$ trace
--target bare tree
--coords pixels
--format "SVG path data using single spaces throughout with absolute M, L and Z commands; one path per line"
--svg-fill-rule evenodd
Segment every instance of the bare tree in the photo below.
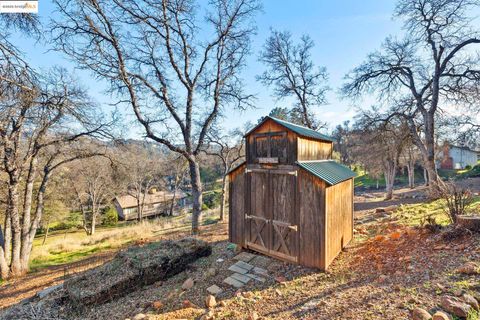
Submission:
M 345 164 L 352 164 L 351 154 L 352 140 L 351 142 L 353 136 L 351 130 L 350 125 L 350 121 L 346 121 L 342 124 L 337 126 L 334 130 L 331 136 L 335 139 L 334 147 L 334 151 L 338 152 L 340 156 L 340 161 Z
M 176 199 L 178 195 L 178 192 L 182 186 L 185 181 L 185 178 L 187 174 L 188 168 L 188 164 L 183 157 L 176 155 L 173 157 L 169 157 L 168 164 L 164 167 L 166 167 L 164 172 L 170 173 L 163 177 L 169 179 L 168 184 L 172 189 L 172 193 L 173 193 L 171 202 L 169 210 L 169 215 L 173 216 L 176 203 Z
M 304 125 L 313 129 L 318 129 L 323 126 L 320 122 L 315 119 L 312 109 L 326 103 L 326 99 L 325 95 L 329 87 L 325 85 L 328 76 L 325 68 L 321 67 L 317 68 L 314 64 L 311 57 L 311 51 L 314 45 L 312 39 L 307 35 L 302 36 L 299 43 L 295 44 L 290 33 L 272 30 L 270 37 L 268 38 L 260 55 L 260 60 L 266 65 L 267 69 L 265 72 L 257 77 L 262 83 L 268 86 L 273 86 L 274 90 L 274 96 L 280 99 L 291 97 L 295 99 L 296 103 L 295 107 L 291 110 L 293 117 L 300 117 Z
M 227 183 L 228 172 L 245 156 L 244 141 L 241 131 L 235 130 L 227 134 L 222 134 L 220 129 L 215 129 L 208 137 L 208 147 L 205 151 L 206 154 L 217 157 L 221 161 L 222 167 L 222 184 L 220 210 L 220 221 L 224 220 L 225 207 L 226 201 Z
M 6 278 L 23 274 L 28 271 L 28 263 L 35 235 L 41 221 L 44 208 L 44 198 L 50 178 L 56 170 L 65 164 L 86 156 L 83 150 L 75 150 L 76 141 L 85 136 L 101 132 L 105 126 L 96 123 L 95 108 L 82 88 L 78 87 L 75 80 L 67 75 L 64 70 L 58 68 L 38 76 L 14 50 L 13 55 L 0 55 L 0 151 L 6 196 L 6 201 L 3 245 L 0 249 L 0 277 Z
M 137 220 L 140 221 L 143 219 L 143 214 L 145 207 L 145 200 L 148 193 L 153 186 L 157 186 L 160 181 L 161 171 L 161 163 L 163 159 L 160 158 L 160 153 L 153 150 L 144 145 L 138 144 L 131 144 L 120 147 L 117 151 L 117 157 L 116 162 L 118 163 L 116 166 L 119 171 L 116 175 L 121 177 L 124 188 L 122 191 L 127 193 L 135 199 L 137 204 Z
M 415 166 L 417 162 L 419 157 L 418 150 L 415 146 L 410 136 L 406 139 L 401 158 L 401 163 L 405 165 L 407 169 L 408 179 L 408 184 L 411 189 L 415 188 Z
M 400 159 L 402 153 L 409 136 L 409 132 L 405 129 L 405 125 L 399 121 L 393 121 L 382 123 L 372 124 L 370 115 L 365 112 L 358 120 L 357 124 L 362 132 L 362 142 L 359 147 L 364 149 L 362 153 L 368 158 L 363 160 L 364 163 L 373 162 L 378 163 L 383 170 L 385 179 L 386 191 L 385 199 L 388 200 L 392 198 L 395 178 L 399 167 Z
M 76 203 L 82 213 L 83 221 L 83 227 L 87 235 L 94 235 L 96 230 L 96 225 L 102 209 L 110 202 L 114 195 L 112 191 L 112 177 L 111 162 L 107 159 L 102 157 L 98 157 L 84 161 L 78 165 L 72 170 L 69 178 L 76 197 Z
M 209 4 L 210 11 L 206 15 L 205 34 L 211 35 L 209 40 L 199 36 L 199 9 L 193 0 L 156 1 L 150 0 L 108 0 L 104 1 L 94 0 L 85 1 L 71 0 L 67 1 L 55 1 L 61 18 L 53 23 L 54 38 L 58 49 L 63 51 L 77 62 L 81 67 L 92 71 L 98 78 L 108 80 L 111 90 L 119 95 L 119 102 L 130 105 L 139 123 L 145 131 L 147 137 L 165 146 L 184 157 L 188 163 L 192 188 L 193 207 L 192 232 L 197 234 L 202 202 L 202 187 L 198 157 L 210 128 L 226 106 L 232 104 L 240 108 L 249 106 L 252 96 L 244 94 L 239 73 L 249 52 L 250 37 L 254 31 L 252 18 L 259 8 L 257 0 L 211 0 Z
M 478 106 L 478 91 L 480 80 L 480 64 L 477 58 L 480 41 L 479 32 L 471 15 L 478 7 L 478 2 L 469 0 L 399 0 L 394 16 L 404 20 L 405 38 L 400 40 L 392 37 L 387 38 L 381 49 L 370 54 L 364 63 L 354 69 L 347 77 L 347 82 L 342 89 L 345 96 L 356 97 L 365 93 L 376 93 L 378 101 L 390 107 L 385 108 L 381 121 L 393 117 L 402 117 L 407 123 L 414 142 L 421 154 L 432 188 L 438 188 L 442 183 L 435 169 L 435 121 L 443 106 L 454 103 L 458 108 L 462 105 Z

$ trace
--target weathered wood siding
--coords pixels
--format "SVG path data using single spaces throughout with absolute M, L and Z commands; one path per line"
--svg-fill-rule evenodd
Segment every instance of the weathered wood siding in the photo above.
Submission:
M 259 172 L 248 172 L 247 177 L 248 201 L 249 205 L 247 213 L 250 218 L 246 220 L 246 229 L 245 231 L 247 244 L 256 246 L 256 248 L 267 253 L 271 245 L 271 231 L 268 225 L 268 222 L 271 218 L 271 198 L 269 194 L 269 175 L 268 171 L 261 171 Z
M 246 153 L 247 163 L 250 164 L 258 163 L 258 158 L 277 157 L 280 159 L 279 163 L 284 164 L 295 164 L 296 158 L 296 141 L 297 135 L 270 119 L 268 119 L 253 132 L 250 133 L 246 138 Z M 269 155 L 267 155 L 267 150 L 269 147 L 268 136 L 264 134 L 270 134 L 272 133 L 278 133 L 279 135 L 275 135 L 273 139 L 271 139 L 271 151 Z M 285 154 L 278 151 L 285 146 Z M 281 138 L 280 134 L 284 134 L 286 138 L 286 147 L 285 144 L 285 139 Z
M 327 187 L 325 201 L 326 199 L 326 265 L 328 266 L 338 254 L 351 240 L 353 236 L 353 179 L 349 179 L 336 185 Z
M 272 230 L 272 244 L 271 249 L 274 255 L 286 260 L 298 262 L 298 224 L 299 218 L 297 213 L 295 200 L 297 196 L 297 188 L 295 171 L 291 173 L 286 173 L 279 170 L 271 170 L 271 183 L 272 213 L 271 232 Z
M 299 262 L 304 265 L 319 268 L 324 270 L 326 268 L 325 251 L 325 189 L 326 185 L 325 182 L 302 170 L 298 170 L 298 191 L 297 195 L 298 199 L 299 215 Z
M 229 174 L 229 241 L 243 247 L 244 245 L 245 199 L 245 169 L 246 165 L 244 164 Z
M 331 142 L 321 141 L 300 137 L 299 136 L 297 144 L 297 148 L 298 160 L 302 161 L 309 160 L 318 160 L 331 159 L 333 149 L 333 145 Z

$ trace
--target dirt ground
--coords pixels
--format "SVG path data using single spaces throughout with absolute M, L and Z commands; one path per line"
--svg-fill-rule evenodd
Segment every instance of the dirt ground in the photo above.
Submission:
M 206 314 L 217 319 L 346 319 L 409 319 L 412 308 L 418 306 L 428 310 L 435 310 L 439 304 L 440 297 L 445 294 L 459 295 L 465 292 L 480 296 L 479 275 L 463 275 L 454 270 L 468 261 L 480 262 L 480 235 L 470 234 L 445 240 L 444 232 L 432 233 L 425 229 L 408 227 L 398 224 L 394 215 L 377 215 L 374 209 L 401 203 L 415 203 L 424 201 L 422 187 L 415 190 L 405 189 L 398 191 L 395 199 L 387 202 L 381 200 L 381 194 L 358 194 L 355 200 L 356 235 L 354 240 L 334 262 L 327 273 L 281 262 L 267 258 L 265 266 L 270 273 L 265 283 L 251 282 L 239 291 L 222 285 L 222 280 L 229 274 L 228 267 L 235 262 L 233 258 L 236 254 L 227 244 L 227 224 L 218 224 L 204 227 L 200 237 L 212 244 L 213 252 L 211 256 L 200 259 L 187 270 L 163 282 L 159 282 L 102 305 L 85 308 L 73 306 L 66 302 L 61 290 L 42 303 L 25 303 L 6 310 L 0 315 L 0 319 L 22 318 L 27 319 L 132 319 L 140 313 L 147 315 L 148 319 L 198 319 Z M 33 295 L 41 289 L 63 281 L 63 266 L 31 274 L 13 283 L 0 287 L 0 306 L 5 307 Z M 218 305 L 209 311 L 205 306 L 206 288 L 213 284 L 221 286 L 224 290 L 217 298 Z M 185 291 L 180 288 L 182 284 L 189 276 L 195 280 L 194 287 Z M 92 256 L 91 263 L 83 262 L 82 268 L 94 267 L 99 260 Z M 185 237 L 187 232 L 168 235 L 169 239 Z M 107 259 L 115 253 L 107 252 L 102 259 Z M 205 273 L 208 268 L 215 269 L 215 273 Z

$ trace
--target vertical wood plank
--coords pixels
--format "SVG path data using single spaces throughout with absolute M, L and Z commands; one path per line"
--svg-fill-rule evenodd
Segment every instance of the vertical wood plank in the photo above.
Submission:
M 321 180 L 302 170 L 299 170 L 297 178 L 301 192 L 298 193 L 300 210 L 299 209 L 300 221 L 299 226 L 300 232 L 299 243 L 299 261 L 304 265 L 324 269 L 324 262 L 323 260 L 325 243 L 323 242 L 325 226 L 324 217 L 324 207 L 323 209 L 325 183 Z
M 352 189 L 353 179 L 350 179 L 333 186 L 329 186 L 326 190 L 326 201 L 327 233 L 327 264 L 328 266 L 339 253 L 351 240 L 353 236 L 353 187 Z

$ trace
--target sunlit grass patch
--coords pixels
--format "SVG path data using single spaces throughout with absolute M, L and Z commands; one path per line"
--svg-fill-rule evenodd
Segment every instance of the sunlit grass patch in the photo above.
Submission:
M 450 224 L 450 220 L 445 211 L 445 204 L 444 200 L 441 199 L 433 201 L 416 204 L 412 204 L 402 205 L 398 208 L 394 214 L 399 220 L 399 222 L 407 225 L 414 226 L 421 225 L 425 223 L 428 217 L 434 218 L 436 223 L 440 225 L 446 225 Z M 469 207 L 470 211 L 474 212 L 478 212 L 480 209 L 480 196 L 475 196 L 473 203 Z
M 56 232 L 50 235 L 44 245 L 42 245 L 43 237 L 38 237 L 35 239 L 30 261 L 30 270 L 38 270 L 47 267 L 71 263 L 84 259 L 96 253 L 119 248 L 141 239 L 147 240 L 171 231 L 188 230 L 191 225 L 191 214 L 186 215 L 169 217 L 162 217 L 152 220 L 145 220 L 140 223 L 126 223 L 120 224 L 116 227 L 98 228 L 96 233 L 92 236 L 87 236 L 83 230 L 72 230 L 61 232 Z M 218 222 L 218 210 L 208 210 L 202 214 L 201 225 L 213 224 Z

